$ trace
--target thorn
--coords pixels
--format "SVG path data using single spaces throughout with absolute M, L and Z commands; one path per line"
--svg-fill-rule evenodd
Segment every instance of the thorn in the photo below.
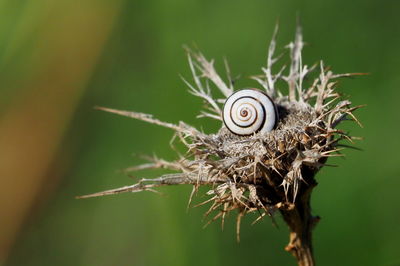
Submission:
M 244 214 L 244 211 L 240 211 L 237 217 L 236 226 L 236 230 L 237 242 L 240 243 L 240 232 L 241 220 Z

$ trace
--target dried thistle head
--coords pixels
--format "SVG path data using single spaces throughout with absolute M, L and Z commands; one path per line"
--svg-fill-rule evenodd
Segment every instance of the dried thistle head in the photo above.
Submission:
M 245 136 L 237 135 L 228 130 L 222 122 L 222 107 L 226 99 L 236 91 L 230 75 L 229 66 L 225 63 L 228 79 L 226 83 L 214 69 L 213 60 L 209 61 L 201 53 L 188 50 L 188 59 L 193 78 L 193 83 L 183 79 L 189 88 L 190 93 L 202 99 L 206 104 L 205 110 L 201 111 L 200 116 L 221 120 L 221 129 L 214 134 L 206 134 L 183 122 L 173 124 L 161 121 L 148 114 L 118 110 L 100 107 L 98 109 L 141 120 L 172 129 L 176 137 L 187 147 L 187 153 L 174 161 L 167 161 L 154 157 L 149 158 L 149 163 L 128 169 L 137 170 L 153 168 L 165 168 L 175 170 L 175 174 L 166 174 L 154 179 L 142 179 L 134 185 L 83 196 L 82 198 L 115 194 L 125 192 L 136 192 L 150 190 L 160 186 L 190 184 L 193 188 L 188 204 L 200 186 L 208 185 L 210 189 L 206 194 L 210 197 L 199 205 L 210 203 L 210 207 L 206 214 L 215 213 L 211 221 L 221 218 L 223 224 L 226 214 L 238 209 L 237 230 L 239 234 L 240 220 L 245 214 L 255 212 L 260 214 L 256 221 L 267 215 L 272 216 L 278 209 L 293 232 L 298 223 L 303 223 L 303 227 L 312 228 L 317 219 L 313 219 L 309 214 L 309 199 L 312 188 L 316 185 L 315 174 L 325 164 L 328 157 L 342 155 L 338 152 L 345 146 L 340 143 L 345 140 L 352 142 L 354 137 L 336 127 L 344 120 L 353 120 L 359 123 L 352 113 L 361 106 L 352 107 L 350 101 L 342 99 L 340 95 L 335 89 L 338 78 L 351 76 L 357 74 L 335 74 L 323 65 L 323 61 L 310 67 L 302 63 L 302 50 L 304 45 L 300 26 L 296 31 L 295 40 L 286 46 L 290 59 L 290 65 L 285 65 L 276 71 L 277 65 L 285 54 L 275 56 L 277 26 L 268 49 L 267 65 L 262 68 L 262 74 L 252 77 L 276 105 L 279 118 L 275 128 L 268 132 L 260 132 Z M 214 96 L 214 88 L 225 96 L 221 99 Z M 284 95 L 280 89 L 287 85 L 289 95 Z M 289 244 L 288 249 L 295 249 L 295 239 Z

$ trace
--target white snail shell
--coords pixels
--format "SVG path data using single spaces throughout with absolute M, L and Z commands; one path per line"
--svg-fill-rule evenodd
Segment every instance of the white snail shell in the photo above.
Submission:
M 224 105 L 223 112 L 223 120 L 226 127 L 233 133 L 239 135 L 250 135 L 257 132 L 265 133 L 272 130 L 277 122 L 278 118 L 277 110 L 272 100 L 264 93 L 255 89 L 244 89 L 236 92 L 229 96 Z

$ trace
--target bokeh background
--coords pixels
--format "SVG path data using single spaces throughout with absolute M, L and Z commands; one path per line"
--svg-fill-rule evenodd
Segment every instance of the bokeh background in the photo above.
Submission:
M 149 192 L 83 200 L 75 200 L 75 196 L 130 184 L 138 177 L 156 177 L 161 171 L 140 172 L 131 177 L 118 171 L 143 161 L 132 154 L 154 154 L 167 159 L 176 158 L 169 146 L 173 131 L 95 110 L 94 105 L 152 113 L 162 120 L 174 122 L 182 120 L 210 132 L 216 131 L 220 124 L 206 119 L 195 119 L 202 102 L 189 94 L 178 74 L 191 79 L 182 44 L 196 45 L 208 57 L 217 59 L 217 67 L 221 69 L 223 56 L 229 60 L 233 74 L 243 76 L 237 86 L 256 86 L 247 76 L 258 74 L 265 62 L 267 46 L 277 19 L 281 22 L 278 43 L 281 47 L 289 42 L 294 34 L 296 13 L 300 15 L 307 44 L 303 58 L 305 63 L 312 64 L 322 58 L 336 72 L 367 72 L 371 75 L 341 81 L 340 91 L 355 104 L 368 104 L 357 113 L 364 126 L 363 130 L 350 122 L 344 128 L 365 139 L 355 145 L 364 151 L 347 150 L 345 159 L 330 160 L 341 167 L 322 169 L 318 176 L 319 185 L 313 195 L 313 211 L 323 218 L 314 233 L 315 255 L 318 265 L 400 265 L 400 195 L 399 125 L 400 37 L 399 1 L 337 0 L 280 1 L 272 0 L 236 1 L 152 0 L 71 0 L 1 0 L 0 8 L 0 265 L 294 265 L 294 259 L 282 249 L 288 241 L 287 228 L 277 216 L 278 227 L 274 227 L 268 218 L 251 227 L 254 217 L 246 217 L 242 227 L 240 244 L 235 239 L 235 217 L 231 215 L 223 232 L 217 222 L 204 229 L 203 208 L 185 209 L 191 187 L 171 187 L 161 189 L 163 196 Z

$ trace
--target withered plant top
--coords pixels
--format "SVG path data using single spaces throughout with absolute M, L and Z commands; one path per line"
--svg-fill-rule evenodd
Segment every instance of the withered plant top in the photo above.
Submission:
M 256 221 L 267 215 L 271 216 L 278 209 L 284 214 L 294 209 L 297 200 L 301 200 L 303 196 L 308 200 L 310 191 L 317 184 L 313 176 L 325 163 L 329 156 L 340 156 L 341 140 L 352 141 L 353 137 L 336 128 L 344 119 L 357 121 L 352 112 L 361 106 L 351 107 L 350 101 L 341 99 L 340 95 L 335 91 L 336 80 L 341 77 L 347 77 L 355 74 L 335 74 L 324 66 L 322 61 L 310 67 L 303 65 L 302 57 L 303 41 L 300 26 L 296 29 L 295 40 L 286 46 L 289 52 L 290 64 L 275 71 L 274 65 L 286 55 L 275 55 L 277 26 L 268 49 L 266 66 L 262 68 L 262 74 L 253 77 L 277 105 L 280 119 L 276 128 L 268 133 L 259 133 L 243 137 L 234 135 L 221 124 L 221 129 L 216 134 L 206 134 L 183 122 L 176 124 L 163 122 L 148 114 L 98 107 L 98 109 L 141 120 L 172 129 L 187 149 L 187 154 L 172 162 L 163 160 L 156 157 L 149 158 L 149 163 L 130 168 L 131 171 L 153 168 L 165 168 L 175 170 L 175 174 L 166 174 L 154 179 L 142 179 L 136 184 L 80 197 L 83 198 L 101 196 L 127 192 L 151 191 L 155 188 L 161 186 L 187 184 L 194 185 L 188 204 L 199 187 L 209 184 L 208 199 L 198 205 L 210 203 L 210 207 L 206 214 L 215 213 L 211 221 L 221 218 L 223 224 L 226 214 L 238 209 L 237 232 L 239 236 L 240 221 L 244 214 L 258 211 L 260 215 Z M 215 69 L 212 60 L 207 60 L 201 53 L 188 50 L 188 59 L 194 82 L 184 80 L 192 94 L 203 99 L 206 104 L 206 109 L 200 112 L 200 116 L 221 120 L 221 109 L 226 97 L 230 96 L 235 91 L 227 63 L 225 62 L 229 82 L 224 82 Z M 279 84 L 287 84 L 289 95 L 283 95 L 277 81 L 284 81 Z M 216 87 L 225 98 L 217 99 L 212 92 Z

